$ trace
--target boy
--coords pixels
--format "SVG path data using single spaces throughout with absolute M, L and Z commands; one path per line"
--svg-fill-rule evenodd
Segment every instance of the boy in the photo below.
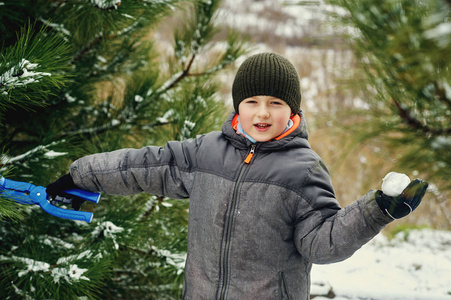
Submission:
M 342 210 L 336 200 L 328 171 L 319 156 L 310 148 L 305 120 L 300 108 L 301 96 L 298 75 L 294 67 L 286 58 L 274 53 L 262 53 L 250 57 L 238 69 L 232 90 L 234 109 L 224 124 L 221 132 L 212 132 L 187 141 L 171 141 L 163 148 L 151 146 L 140 149 L 125 149 L 88 156 L 75 161 L 70 168 L 70 172 L 48 187 L 48 193 L 54 196 L 66 189 L 75 187 L 109 194 L 128 195 L 142 192 L 174 198 L 190 198 L 188 234 L 188 248 L 183 295 L 183 299 L 309 299 L 311 263 L 325 264 L 344 260 L 371 239 L 393 219 L 405 216 L 418 205 L 426 190 L 427 183 L 417 180 L 413 181 L 399 197 L 388 197 L 380 191 L 372 191 Z

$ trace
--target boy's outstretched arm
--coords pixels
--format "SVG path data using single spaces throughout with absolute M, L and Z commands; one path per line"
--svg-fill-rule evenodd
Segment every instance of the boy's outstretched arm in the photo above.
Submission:
M 145 192 L 155 195 L 176 198 L 188 198 L 191 181 L 191 170 L 196 167 L 195 155 L 197 147 L 195 139 L 182 142 L 168 142 L 165 147 L 150 146 L 139 149 L 123 149 L 110 152 L 94 154 L 80 158 L 71 164 L 69 173 L 47 187 L 51 194 L 56 194 L 62 190 L 67 189 L 69 185 L 75 185 L 79 188 L 90 191 L 101 192 L 113 195 L 130 195 Z
M 395 219 L 406 216 L 418 206 L 427 188 L 427 182 L 417 179 L 409 184 L 399 196 L 393 197 L 385 195 L 382 191 L 371 191 L 346 207 L 334 212 L 326 206 L 313 208 L 309 213 L 310 217 L 303 218 L 295 227 L 295 241 L 298 251 L 307 259 L 313 263 L 324 264 L 341 261 L 347 258 L 376 235 L 389 223 Z M 311 176 L 313 181 L 309 188 L 315 190 L 309 194 L 322 195 L 326 193 L 317 190 L 315 182 L 319 178 L 323 180 L 329 175 L 325 169 L 317 171 L 315 176 Z M 321 203 L 327 203 L 326 199 L 321 199 Z M 335 200 L 330 198 L 331 203 Z

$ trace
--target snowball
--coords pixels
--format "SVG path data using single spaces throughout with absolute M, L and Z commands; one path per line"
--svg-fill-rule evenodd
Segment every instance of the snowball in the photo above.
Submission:
M 402 192 L 408 185 L 410 182 L 410 180 L 408 176 L 404 174 L 400 173 L 392 172 L 390 172 L 383 178 L 382 183 L 382 190 L 385 195 L 394 197 L 399 196 Z

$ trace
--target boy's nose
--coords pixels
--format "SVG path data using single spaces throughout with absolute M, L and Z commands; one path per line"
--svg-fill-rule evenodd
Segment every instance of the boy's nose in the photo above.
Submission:
M 257 114 L 259 116 L 257 117 L 263 118 L 267 118 L 269 117 L 269 113 L 268 109 L 264 106 L 260 106 Z

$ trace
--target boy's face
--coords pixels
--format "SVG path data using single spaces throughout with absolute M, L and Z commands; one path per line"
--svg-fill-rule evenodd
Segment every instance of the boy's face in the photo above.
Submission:
M 244 131 L 257 141 L 262 142 L 268 141 L 278 136 L 283 132 L 287 125 L 291 115 L 291 109 L 286 102 L 278 98 L 267 96 L 255 96 L 253 97 L 247 98 L 240 103 L 238 107 L 241 125 Z

